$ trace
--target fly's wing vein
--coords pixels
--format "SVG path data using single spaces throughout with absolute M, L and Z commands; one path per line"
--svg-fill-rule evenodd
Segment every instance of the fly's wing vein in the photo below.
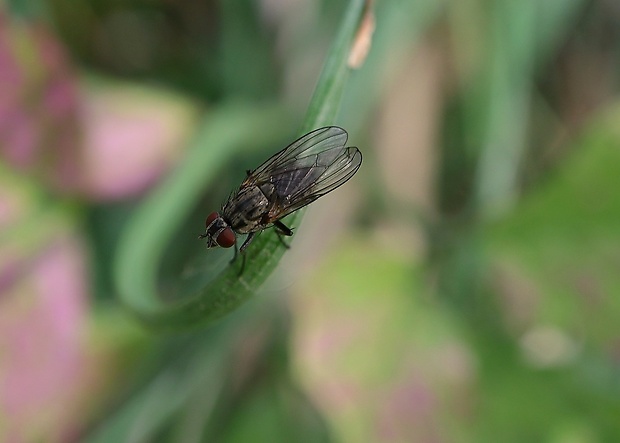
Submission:
M 311 203 L 317 199 L 339 187 L 351 178 L 357 171 L 361 165 L 362 157 L 361 152 L 355 147 L 341 148 L 337 152 L 337 156 L 330 152 L 324 156 L 320 153 L 316 154 L 316 158 L 306 157 L 312 162 L 312 166 L 303 166 L 287 171 L 283 171 L 271 177 L 278 197 L 278 202 L 270 215 L 275 219 L 283 217 Z
M 320 128 L 310 132 L 301 137 L 279 152 L 274 155 L 249 174 L 248 178 L 244 181 L 243 186 L 259 185 L 269 181 L 271 176 L 280 171 L 291 169 L 293 163 L 300 159 L 314 155 L 318 152 L 341 148 L 345 145 L 348 138 L 347 132 L 342 128 L 335 126 Z
M 354 147 L 345 147 L 348 137 L 347 132 L 340 127 L 330 126 L 315 130 L 301 137 L 273 156 L 249 174 L 241 187 L 269 185 L 273 187 L 275 200 L 269 214 L 270 221 L 275 221 L 305 206 L 342 185 L 354 175 L 361 165 L 362 157 L 360 151 Z

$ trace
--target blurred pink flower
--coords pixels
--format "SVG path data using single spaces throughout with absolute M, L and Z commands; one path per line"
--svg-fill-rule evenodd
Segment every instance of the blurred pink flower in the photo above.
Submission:
M 172 94 L 131 85 L 107 85 L 91 83 L 84 88 L 82 112 L 85 140 L 83 154 L 82 171 L 84 178 L 84 192 L 93 199 L 101 200 L 122 198 L 142 192 L 151 185 L 174 164 L 195 124 L 196 109 L 185 100 Z
M 0 13 L 0 128 L 0 155 L 16 169 L 36 175 L 57 192 L 73 194 L 96 200 L 127 198 L 145 190 L 172 166 L 186 139 L 193 131 L 197 109 L 190 101 L 159 90 L 99 82 L 80 82 L 68 56 L 53 34 L 40 25 L 12 22 Z
M 85 324 L 87 312 L 87 287 L 84 265 L 84 251 L 76 237 L 66 236 L 48 245 L 41 253 L 32 257 L 23 257 L 2 267 L 2 292 L 0 300 L 0 353 L 3 357 L 0 363 L 0 413 L 2 417 L 5 441 L 61 441 L 64 434 L 71 433 L 77 417 L 82 413 L 80 406 L 86 380 L 90 378 L 86 370 L 88 357 L 85 346 Z
M 55 209 L 42 209 L 36 194 L 25 179 L 4 169 L 0 169 L 0 231 L 6 235 L 0 236 L 0 357 L 0 420 L 2 424 L 1 440 L 13 442 L 65 442 L 67 435 L 75 433 L 78 426 L 95 405 L 90 396 L 101 386 L 103 378 L 94 362 L 95 355 L 91 350 L 87 324 L 89 313 L 87 255 L 80 237 L 72 227 L 69 217 L 64 217 Z
M 14 167 L 23 171 L 33 171 L 48 179 L 62 191 L 75 189 L 79 182 L 77 156 L 80 145 L 77 128 L 77 92 L 73 70 L 62 48 L 43 26 L 12 22 L 0 12 L 0 109 L 0 154 Z

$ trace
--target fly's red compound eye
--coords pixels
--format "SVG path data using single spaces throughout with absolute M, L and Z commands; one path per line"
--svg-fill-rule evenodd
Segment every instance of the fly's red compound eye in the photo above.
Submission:
M 219 217 L 219 214 L 216 212 L 212 212 L 206 219 L 206 227 L 208 227 L 213 221 Z
M 218 236 L 216 240 L 219 246 L 225 248 L 229 248 L 234 245 L 236 241 L 236 237 L 234 233 L 231 228 L 225 228 Z

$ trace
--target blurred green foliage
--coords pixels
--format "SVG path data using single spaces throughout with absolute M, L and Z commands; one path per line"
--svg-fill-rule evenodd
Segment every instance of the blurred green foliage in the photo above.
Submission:
M 16 188 L 27 223 L 18 223 L 2 237 L 2 248 L 28 238 L 23 249 L 30 254 L 50 231 L 69 231 L 85 240 L 91 265 L 88 351 L 95 355 L 98 381 L 84 387 L 89 405 L 68 427 L 80 436 L 55 433 L 50 441 L 137 442 L 330 442 L 611 442 L 620 440 L 620 326 L 620 120 L 619 91 L 620 7 L 607 0 L 393 0 L 373 3 L 376 27 L 367 61 L 361 69 L 349 73 L 344 60 L 359 18 L 361 2 L 255 2 L 247 0 L 191 2 L 137 1 L 111 2 L 9 1 L 6 16 L 21 26 L 43 22 L 61 42 L 84 92 L 91 90 L 85 75 L 143 85 L 154 92 L 166 87 L 185 97 L 187 114 L 204 113 L 193 125 L 181 158 L 155 187 L 114 200 L 98 200 L 87 194 L 58 192 L 39 171 L 0 169 L 3 188 Z M 258 289 L 283 255 L 272 235 L 264 234 L 251 252 L 246 284 L 228 264 L 227 251 L 208 251 L 196 239 L 206 214 L 243 178 L 243 174 L 303 130 L 326 124 L 342 124 L 365 155 L 364 164 L 341 206 L 356 200 L 357 211 L 345 227 L 337 222 L 341 215 L 335 207 L 309 242 L 328 244 L 320 262 L 285 290 Z M 406 163 L 419 148 L 409 143 L 421 120 L 433 136 L 419 160 L 434 157 L 428 169 L 429 204 L 416 200 L 411 189 L 395 189 L 389 183 L 401 170 L 384 166 Z M 182 330 L 166 334 L 136 327 L 137 320 L 123 316 L 127 305 L 150 323 Z M 391 104 L 412 90 L 427 94 L 389 114 Z M 219 318 L 210 328 L 184 331 L 186 325 Z M 44 63 L 33 63 L 28 79 L 43 77 Z M 32 133 L 48 134 L 46 124 L 31 120 Z M 401 188 L 425 185 L 413 177 L 403 177 Z M 427 69 L 435 87 L 427 86 L 419 69 Z M 191 301 L 191 295 L 203 290 L 207 296 Z M 247 304 L 224 316 L 257 292 Z M 52 158 L 60 149 L 50 142 Z M 42 429 L 56 429 L 42 420 Z

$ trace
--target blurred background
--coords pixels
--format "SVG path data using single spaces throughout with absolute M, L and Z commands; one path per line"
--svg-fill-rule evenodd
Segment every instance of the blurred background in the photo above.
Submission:
M 210 257 L 198 239 L 206 215 L 216 209 L 249 170 L 295 138 L 325 58 L 347 6 L 347 1 L 276 0 L 180 1 L 13 0 L 0 3 L 0 440 L 10 442 L 523 442 L 590 443 L 620 441 L 620 13 L 616 0 L 377 0 L 374 5 L 376 27 L 366 64 L 351 74 L 338 120 L 365 156 L 361 170 L 348 184 L 312 205 L 272 279 L 248 303 L 211 327 L 163 334 L 145 327 L 119 303 L 111 272 L 124 227 L 143 198 L 172 172 L 203 125 L 231 102 L 259 113 L 263 106 L 286 115 L 259 129 L 280 143 L 257 142 L 225 165 L 170 244 L 161 267 L 160 291 L 175 295 L 194 256 Z

